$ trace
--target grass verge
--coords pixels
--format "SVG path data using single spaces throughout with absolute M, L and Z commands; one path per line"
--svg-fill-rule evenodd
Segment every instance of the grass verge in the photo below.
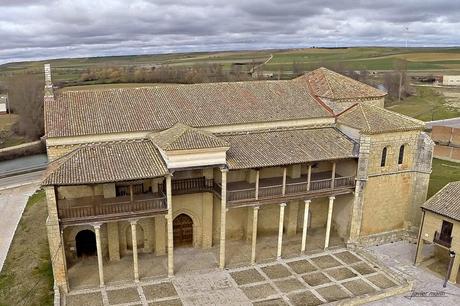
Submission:
M 49 253 L 45 222 L 47 215 L 45 196 L 44 191 L 38 191 L 30 197 L 16 231 L 11 245 L 2 270 L 0 273 L 0 306 L 21 305 L 52 305 L 53 301 L 53 276 Z
M 460 163 L 451 162 L 438 159 L 434 158 L 432 166 L 432 173 L 430 177 L 430 180 L 428 192 L 428 199 L 432 196 L 448 183 L 454 181 L 460 181 Z

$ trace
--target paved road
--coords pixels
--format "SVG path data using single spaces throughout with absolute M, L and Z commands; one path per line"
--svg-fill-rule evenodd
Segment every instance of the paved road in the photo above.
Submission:
M 24 209 L 26 203 L 29 196 L 33 194 L 38 189 L 43 171 L 41 171 L 22 175 L 0 179 L 0 259 L 0 270 L 3 266 L 3 264 L 9 249 L 15 231 Z
M 4 189 L 8 189 L 32 183 L 39 183 L 41 180 L 44 173 L 44 171 L 35 171 L 37 172 L 33 172 L 4 178 L 0 179 L 0 191 Z
M 432 121 L 426 123 L 428 127 L 439 126 L 444 126 L 451 127 L 460 128 L 460 117 L 455 118 L 449 119 L 448 119 Z

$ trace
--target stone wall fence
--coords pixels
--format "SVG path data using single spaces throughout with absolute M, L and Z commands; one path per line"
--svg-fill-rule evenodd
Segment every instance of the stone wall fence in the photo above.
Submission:
M 433 140 L 436 144 L 434 151 L 434 157 L 441 159 L 453 161 L 460 162 L 460 128 L 451 127 L 443 126 L 433 126 L 432 129 L 431 136 Z

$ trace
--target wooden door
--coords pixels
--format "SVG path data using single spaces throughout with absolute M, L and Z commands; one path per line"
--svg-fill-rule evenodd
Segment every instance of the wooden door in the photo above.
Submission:
M 188 215 L 184 214 L 180 214 L 174 219 L 173 224 L 173 233 L 174 245 L 176 246 L 193 245 L 193 221 Z

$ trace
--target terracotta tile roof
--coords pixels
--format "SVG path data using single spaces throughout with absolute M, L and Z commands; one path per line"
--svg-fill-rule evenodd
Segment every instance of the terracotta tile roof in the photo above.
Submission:
M 337 122 L 360 130 L 365 133 L 374 134 L 380 133 L 401 131 L 418 130 L 423 130 L 425 126 L 424 122 L 415 119 L 380 107 L 360 103 L 339 115 L 337 119 Z
M 176 123 L 173 127 L 158 133 L 152 133 L 149 137 L 154 144 L 164 151 L 196 149 L 215 148 L 229 147 L 227 142 L 215 136 L 211 133 L 196 129 L 180 123 Z
M 150 140 L 138 140 L 136 141 L 125 141 L 90 144 L 80 147 L 75 150 L 52 162 L 47 169 L 42 185 L 71 185 L 100 183 L 133 180 L 148 178 L 158 177 L 166 175 L 168 171 L 159 152 Z
M 227 164 L 230 169 L 237 169 L 274 166 L 325 160 L 330 160 L 356 157 L 355 150 L 355 143 L 339 131 L 333 128 L 321 128 L 317 129 L 291 130 L 220 136 L 230 143 L 230 148 L 227 152 Z
M 96 90 L 70 91 L 62 91 L 56 94 L 54 101 L 45 101 L 45 128 L 47 137 L 58 137 L 123 132 L 148 131 L 157 131 L 169 128 L 178 122 L 194 127 L 198 127 L 256 122 L 267 122 L 281 120 L 333 117 L 323 106 L 310 95 L 308 87 L 299 82 L 287 81 L 250 81 L 246 82 L 212 83 L 202 84 L 161 86 L 138 88 L 128 88 Z
M 428 200 L 422 205 L 422 209 L 430 211 L 450 218 L 455 220 L 460 221 L 460 181 L 449 183 L 443 188 Z
M 386 96 L 386 92 L 382 91 L 371 86 L 355 80 L 348 77 L 322 67 L 317 69 L 297 78 L 295 80 L 308 83 L 313 93 L 314 94 L 319 97 L 335 100 L 350 100 L 362 98 L 374 98 Z

